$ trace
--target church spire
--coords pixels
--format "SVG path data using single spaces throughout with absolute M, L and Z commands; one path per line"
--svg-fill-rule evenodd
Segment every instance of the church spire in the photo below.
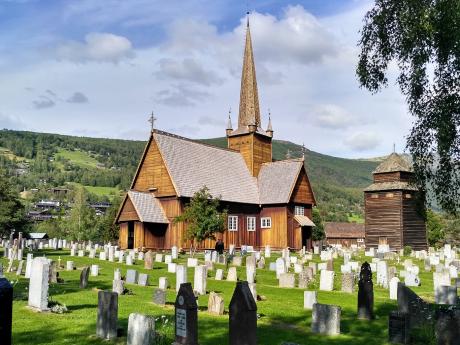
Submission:
M 238 129 L 242 128 L 247 129 L 247 126 L 254 126 L 259 129 L 261 125 L 258 92 L 255 67 L 249 21 L 248 17 L 247 23 L 245 48 L 241 83 L 240 100 L 238 124 Z

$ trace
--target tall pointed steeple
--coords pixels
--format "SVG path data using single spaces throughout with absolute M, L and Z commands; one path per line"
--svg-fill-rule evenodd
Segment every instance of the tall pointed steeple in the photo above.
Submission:
M 256 74 L 251 37 L 249 21 L 248 17 L 247 23 L 245 47 L 241 83 L 239 112 L 238 125 L 238 129 L 245 129 L 249 126 L 255 125 L 256 129 L 260 128 L 261 124 L 258 93 Z

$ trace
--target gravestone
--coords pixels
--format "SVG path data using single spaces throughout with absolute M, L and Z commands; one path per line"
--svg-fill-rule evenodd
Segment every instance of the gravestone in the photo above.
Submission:
M 171 249 L 171 255 L 173 260 L 178 259 L 178 248 L 175 246 L 174 245 Z
M 406 276 L 404 277 L 405 285 L 408 286 L 414 287 L 415 286 L 419 286 L 421 285 L 420 280 L 418 276 L 411 272 L 406 272 Z
M 278 258 L 276 261 L 276 275 L 279 280 L 280 276 L 280 275 L 287 272 L 286 270 L 286 266 L 285 261 L 283 258 Z
M 313 262 L 309 262 L 308 267 L 312 268 L 313 272 L 313 275 L 316 275 L 317 269 L 318 271 L 317 267 L 317 263 Z
M 261 257 L 258 262 L 257 264 L 257 268 L 260 269 L 264 269 L 265 267 L 265 258 L 263 257 Z
M 176 291 L 179 291 L 181 284 L 186 283 L 187 281 L 187 267 L 183 265 L 177 265 L 176 268 Z
M 410 334 L 409 319 L 407 314 L 396 311 L 391 311 L 389 317 L 388 331 L 389 339 L 389 343 L 404 344 L 409 344 Z
M 172 256 L 170 255 L 165 255 L 165 261 L 164 259 L 165 264 L 173 263 L 172 262 Z
M 90 268 L 89 267 L 84 267 L 80 275 L 80 283 L 79 285 L 80 289 L 84 289 L 87 287 L 88 283 L 89 276 L 90 270 Z
M 397 296 L 398 284 L 400 282 L 399 278 L 395 277 L 393 277 L 390 281 L 389 287 L 390 299 L 393 300 L 397 300 Z
M 198 264 L 198 259 L 194 258 L 188 258 L 187 261 L 187 267 L 196 267 Z
M 66 263 L 66 267 L 67 271 L 73 271 L 74 267 L 74 262 L 72 261 L 67 261 Z
M 48 280 L 49 278 L 49 283 L 57 283 L 57 275 L 56 266 L 56 262 L 51 260 L 47 260 L 49 261 L 49 273 Z
M 309 310 L 313 309 L 313 306 L 316 302 L 317 304 L 317 291 L 304 291 L 304 309 L 308 309 Z
M 333 286 L 335 274 L 335 272 L 333 271 L 322 270 L 320 276 L 320 290 L 325 291 L 333 291 Z
M 140 273 L 138 279 L 138 285 L 141 286 L 148 286 L 149 284 L 149 276 L 148 274 Z
M 209 298 L 208 301 L 208 312 L 212 314 L 219 315 L 223 315 L 224 313 L 224 300 L 222 296 L 214 292 L 210 292 Z
M 433 318 L 432 307 L 409 288 L 404 285 L 404 283 L 398 283 L 397 301 L 398 305 L 398 310 L 399 312 L 407 314 L 409 318 L 409 324 L 411 328 L 416 327 L 422 325 L 429 319 Z
M 254 266 L 251 264 L 246 266 L 246 279 L 248 282 L 249 283 L 253 283 L 255 282 L 256 268 L 254 264 Z
M 161 254 L 156 254 L 155 258 L 155 262 L 160 263 L 164 262 L 163 261 L 163 255 Z
M 436 289 L 435 294 L 435 303 L 438 304 L 442 304 L 453 305 L 457 304 L 457 287 L 453 286 L 443 286 L 441 285 Z
M 124 292 L 124 281 L 120 279 L 114 279 L 113 281 L 112 288 L 112 292 L 114 292 L 118 294 L 118 295 L 122 295 Z
M 344 292 L 348 293 L 352 293 L 354 292 L 355 280 L 355 274 L 353 273 L 345 273 L 343 274 L 342 275 L 342 287 L 341 291 Z
M 168 279 L 167 277 L 160 277 L 159 280 L 159 287 L 160 289 L 164 289 L 165 290 L 169 288 L 169 284 Z
M 144 268 L 149 270 L 153 269 L 153 252 L 149 250 L 145 255 L 144 258 Z
M 115 339 L 117 336 L 118 308 L 118 294 L 114 292 L 106 291 L 98 291 L 98 308 L 97 312 L 96 333 L 97 336 L 104 339 Z
M 217 269 L 216 271 L 215 280 L 222 280 L 223 278 L 223 269 Z
M 228 269 L 227 276 L 227 281 L 232 281 L 236 282 L 237 280 L 237 271 L 236 267 L 231 267 Z
M 127 345 L 150 345 L 154 342 L 155 338 L 155 318 L 150 316 L 135 313 L 129 314 L 128 324 Z
M 0 278 L 0 335 L 1 343 L 7 345 L 11 345 L 12 333 L 12 310 L 13 292 L 13 288 L 9 282 L 6 278 Z
M 28 306 L 36 309 L 40 311 L 44 311 L 48 310 L 48 298 L 49 278 L 49 274 L 50 264 L 47 258 L 42 257 L 38 257 L 33 259 L 31 275 L 29 286 L 29 293 Z
M 232 264 L 235 266 L 242 266 L 242 257 L 240 256 L 234 256 L 232 260 Z
M 195 267 L 194 278 L 194 291 L 199 295 L 205 295 L 206 293 L 207 279 L 207 267 L 204 265 L 199 265 Z
M 133 258 L 129 253 L 126 258 L 126 265 L 132 266 L 133 264 Z
M 291 273 L 282 273 L 284 274 L 280 274 L 279 283 L 279 287 L 282 288 L 294 288 L 295 286 L 295 275 Z
M 364 262 L 362 266 L 361 265 L 360 277 L 358 285 L 358 318 L 370 320 L 374 318 L 373 307 L 374 301 L 374 297 L 372 277 L 372 272 L 370 266 L 367 262 Z
M 306 288 L 309 286 L 308 285 L 313 278 L 313 271 L 311 267 L 304 267 L 304 269 L 299 273 L 298 278 L 298 287 L 301 288 Z
M 118 268 L 117 267 L 114 271 L 114 279 L 116 280 L 120 280 L 122 279 L 121 274 L 121 270 Z
M 166 303 L 166 290 L 162 289 L 155 289 L 154 292 L 153 299 L 153 303 L 159 305 L 165 305 Z
M 91 265 L 91 276 L 96 277 L 99 275 L 99 266 L 97 265 Z
M 257 345 L 257 306 L 247 282 L 237 282 L 229 307 L 229 345 Z
M 340 334 L 341 309 L 339 306 L 323 304 L 316 303 L 313 305 L 312 318 L 312 332 L 315 333 L 330 335 L 336 335 Z
M 447 308 L 444 308 L 437 310 L 435 316 L 436 322 L 435 329 L 437 340 L 437 345 L 458 345 L 460 337 L 460 309 L 451 307 Z
M 20 276 L 21 275 L 22 275 L 23 266 L 24 264 L 24 260 L 20 260 L 18 266 L 16 273 L 16 275 Z
M 139 273 L 135 270 L 128 269 L 127 271 L 126 278 L 126 283 L 129 284 L 136 284 L 137 282 L 138 274 Z
M 334 267 L 333 260 L 331 257 L 331 259 L 327 261 L 326 266 L 326 270 L 330 271 L 334 271 Z
M 182 283 L 180 287 L 175 303 L 175 345 L 181 344 L 186 345 L 198 345 L 198 316 L 197 312 L 198 308 L 196 301 L 195 295 L 194 295 L 191 283 Z
M 168 273 L 176 273 L 177 264 L 175 263 L 168 263 Z

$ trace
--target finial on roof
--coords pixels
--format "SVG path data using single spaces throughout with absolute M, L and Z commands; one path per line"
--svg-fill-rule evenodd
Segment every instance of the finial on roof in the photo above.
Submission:
M 232 111 L 230 106 L 228 113 L 228 117 L 227 130 L 233 130 L 232 125 L 231 117 L 231 113 Z
M 154 112 L 152 111 L 151 115 L 148 121 L 151 125 L 151 131 L 153 132 L 155 125 L 155 121 L 158 119 L 154 116 Z
M 304 162 L 305 158 L 305 152 L 306 150 L 304 142 L 302 145 L 302 159 Z
M 393 143 L 393 153 L 396 153 L 396 145 L 397 144 Z
M 269 116 L 268 124 L 266 132 L 267 132 L 268 136 L 273 137 L 273 131 L 271 119 L 271 113 L 269 108 L 268 110 L 268 118 Z

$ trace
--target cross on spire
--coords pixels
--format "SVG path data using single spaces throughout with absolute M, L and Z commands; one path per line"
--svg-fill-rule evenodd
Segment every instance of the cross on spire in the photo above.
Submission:
M 304 142 L 302 145 L 302 159 L 305 160 L 305 152 L 306 150 Z
M 148 121 L 151 125 L 151 131 L 153 132 L 155 124 L 155 122 L 157 119 L 154 115 L 153 110 L 151 114 L 151 115 Z

